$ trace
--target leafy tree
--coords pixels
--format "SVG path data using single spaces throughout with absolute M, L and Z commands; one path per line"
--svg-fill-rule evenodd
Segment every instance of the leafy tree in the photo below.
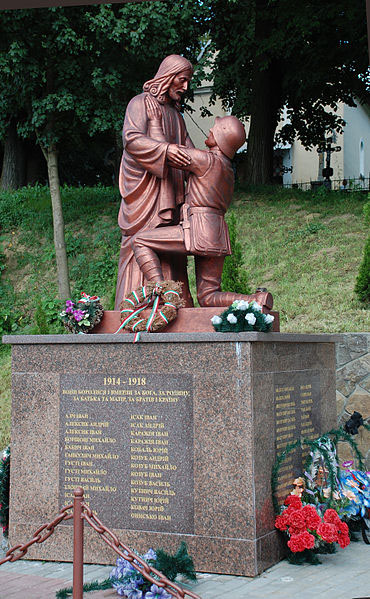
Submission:
M 0 138 L 9 135 L 9 126 L 15 127 L 18 135 L 25 139 L 35 137 L 42 150 L 47 166 L 53 212 L 54 232 L 60 298 L 70 297 L 70 292 L 59 179 L 58 157 L 65 139 L 78 145 L 82 126 L 92 137 L 98 132 L 120 130 L 126 105 L 130 98 L 140 90 L 144 81 L 153 75 L 161 59 L 169 53 L 185 53 L 193 59 L 199 50 L 202 20 L 193 16 L 207 10 L 201 1 L 195 3 L 190 0 L 174 3 L 167 1 L 124 5 L 110 5 L 11 11 L 1 11 L 0 19 Z
M 292 142 L 297 136 L 308 150 L 322 141 L 326 131 L 341 131 L 345 123 L 336 112 L 338 101 L 355 107 L 355 100 L 368 101 L 366 86 L 367 48 L 365 3 L 345 0 L 311 0 L 304 2 L 295 0 L 208 0 L 211 12 L 210 31 L 215 54 L 213 74 L 214 92 L 222 98 L 225 106 L 232 108 L 233 113 L 240 117 L 251 115 L 247 157 L 247 178 L 250 183 L 266 183 L 271 182 L 274 138 L 285 105 L 287 109 L 288 121 L 277 136 L 280 140 Z

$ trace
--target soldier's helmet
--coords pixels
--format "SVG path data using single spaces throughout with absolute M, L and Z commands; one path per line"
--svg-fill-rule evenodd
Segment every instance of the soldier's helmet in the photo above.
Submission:
M 240 120 L 233 116 L 227 116 L 223 117 L 216 117 L 215 123 L 212 130 L 216 143 L 223 153 L 231 159 L 234 157 L 235 153 L 246 141 L 246 135 L 244 127 Z

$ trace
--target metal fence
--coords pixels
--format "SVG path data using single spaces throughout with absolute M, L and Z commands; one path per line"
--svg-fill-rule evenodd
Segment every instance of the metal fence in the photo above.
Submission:
M 370 177 L 365 178 L 353 178 L 345 180 L 344 179 L 320 180 L 306 182 L 292 183 L 282 185 L 286 188 L 299 189 L 305 191 L 314 191 L 322 187 L 327 187 L 330 191 L 351 192 L 359 191 L 366 193 L 370 191 Z M 345 185 L 342 184 L 346 181 Z

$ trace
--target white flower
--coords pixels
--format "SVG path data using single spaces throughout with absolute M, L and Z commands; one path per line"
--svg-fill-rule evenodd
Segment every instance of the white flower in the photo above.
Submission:
M 254 301 L 252 305 L 250 306 L 255 310 L 261 312 L 262 312 L 262 306 L 256 302 Z
M 269 324 L 273 322 L 274 320 L 274 316 L 270 314 L 266 314 L 268 315 L 264 315 L 265 320 L 266 324 Z
M 240 300 L 237 307 L 239 308 L 237 309 L 244 311 L 248 309 L 249 305 L 249 303 L 248 302 L 244 300 Z
M 239 303 L 238 299 L 237 301 L 236 299 L 231 305 L 232 308 L 237 308 Z
M 211 319 L 211 322 L 215 325 L 221 324 L 222 320 L 218 315 L 214 315 Z
M 250 324 L 252 326 L 254 325 L 256 321 L 256 317 L 251 313 L 247 313 L 245 317 L 245 321 L 246 319 L 249 325 Z
M 234 314 L 230 313 L 231 314 L 228 314 L 227 318 L 228 322 L 232 323 L 230 324 L 235 324 L 237 321 L 237 319 Z
M 63 317 L 66 316 L 66 312 L 64 311 L 63 311 L 59 314 L 61 316 L 59 317 Z

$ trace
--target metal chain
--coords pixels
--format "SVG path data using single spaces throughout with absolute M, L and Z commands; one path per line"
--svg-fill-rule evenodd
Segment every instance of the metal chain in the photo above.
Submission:
M 12 562 L 22 558 L 27 552 L 30 546 L 36 543 L 40 544 L 50 537 L 54 533 L 55 527 L 63 521 L 73 518 L 73 514 L 68 514 L 67 511 L 73 508 L 73 503 L 62 508 L 60 512 L 54 520 L 39 527 L 33 534 L 33 538 L 25 544 L 19 544 L 9 549 L 3 559 L 0 559 L 0 565 L 9 561 Z M 46 530 L 45 534 L 41 535 L 43 530 Z M 18 554 L 14 553 L 18 551 Z
M 183 599 L 187 596 L 193 599 L 201 599 L 198 595 L 187 590 L 183 589 L 173 582 L 167 579 L 163 574 L 153 567 L 122 543 L 112 531 L 105 526 L 86 504 L 82 503 L 82 508 L 85 510 L 82 516 L 93 529 L 100 534 L 103 540 L 119 555 L 126 560 L 139 572 L 148 580 L 159 587 L 163 588 L 176 599 Z
M 119 556 L 126 560 L 140 573 L 149 581 L 161 588 L 163 588 L 175 599 L 184 599 L 189 596 L 192 599 L 202 599 L 197 595 L 190 591 L 183 589 L 173 582 L 168 579 L 159 571 L 148 563 L 122 543 L 114 533 L 104 525 L 86 504 L 82 503 L 83 512 L 82 516 L 86 521 Z M 50 522 L 42 525 L 34 532 L 31 540 L 24 544 L 19 544 L 9 549 L 4 558 L 0 560 L 0 565 L 7 562 L 13 562 L 24 557 L 28 551 L 29 547 L 36 543 L 41 544 L 53 534 L 55 529 L 62 521 L 72 519 L 74 514 L 67 512 L 73 508 L 73 503 L 62 508 L 59 514 Z M 41 533 L 47 531 L 42 535 Z

